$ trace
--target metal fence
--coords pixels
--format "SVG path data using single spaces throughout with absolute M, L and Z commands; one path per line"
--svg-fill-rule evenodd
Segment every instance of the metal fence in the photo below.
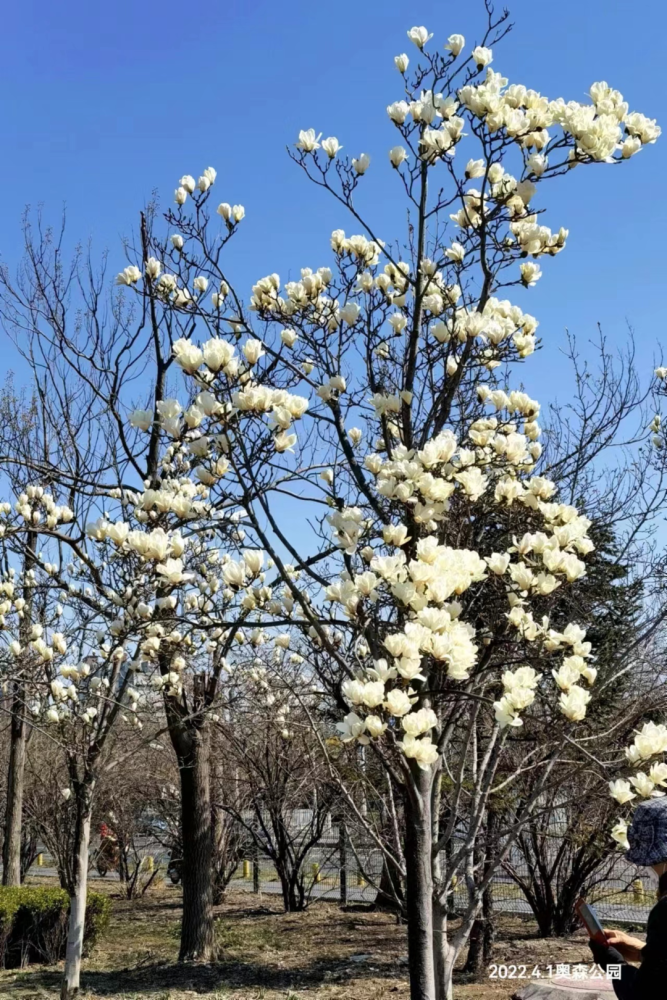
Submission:
M 308 854 L 304 869 L 306 889 L 310 898 L 342 902 L 373 902 L 379 890 L 384 861 L 382 851 L 376 846 L 341 839 L 340 830 L 332 825 L 326 834 Z M 644 924 L 656 900 L 658 878 L 652 871 L 631 865 L 620 855 L 605 867 L 604 875 L 599 874 L 592 879 L 586 895 L 604 921 L 619 923 Z M 280 879 L 269 857 L 250 855 L 241 863 L 231 883 L 232 887 L 258 893 L 282 893 Z M 522 889 L 506 870 L 500 869 L 492 881 L 493 904 L 497 911 L 529 917 L 535 916 Z M 468 898 L 464 883 L 453 886 L 452 905 L 454 910 L 464 907 Z M 511 855 L 512 868 L 521 876 L 528 876 L 528 865 L 517 851 Z
M 303 868 L 306 895 L 312 900 L 327 900 L 342 903 L 372 903 L 379 890 L 384 861 L 382 851 L 375 845 L 343 834 L 337 825 L 329 823 L 317 845 L 309 850 Z M 601 918 L 608 922 L 644 924 L 656 898 L 657 878 L 652 872 L 632 866 L 620 856 L 608 865 L 603 876 L 597 875 L 587 892 L 587 899 L 594 904 Z M 279 877 L 270 857 L 251 851 L 240 863 L 230 883 L 230 888 L 258 893 L 281 894 L 282 888 Z M 530 904 L 521 888 L 508 872 L 500 869 L 491 884 L 494 904 L 496 911 L 528 917 L 533 916 Z M 161 869 L 166 878 L 169 859 L 168 853 L 156 841 L 146 838 L 139 849 L 147 870 Z M 31 869 L 30 875 L 56 876 L 55 866 L 48 854 L 42 853 Z M 462 883 L 453 886 L 452 903 L 454 909 L 465 906 L 466 886 Z M 510 858 L 512 867 L 519 876 L 528 875 L 528 866 L 516 850 Z M 308 816 L 294 816 L 294 831 L 308 822 Z M 117 879 L 117 873 L 109 872 L 107 878 Z M 90 861 L 94 868 L 94 851 Z

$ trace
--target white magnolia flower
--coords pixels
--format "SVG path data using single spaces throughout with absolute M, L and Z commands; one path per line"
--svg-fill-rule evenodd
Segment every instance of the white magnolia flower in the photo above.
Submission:
M 585 718 L 587 707 L 591 697 L 589 692 L 577 685 L 572 685 L 569 690 L 560 695 L 559 705 L 562 713 L 571 721 L 580 721 Z
M 330 159 L 334 159 L 339 151 L 343 148 L 336 137 L 329 137 L 321 141 L 321 147 Z
M 627 851 L 630 847 L 627 834 L 628 832 L 628 826 L 626 821 L 619 819 L 612 829 L 611 834 L 612 838 L 616 841 L 623 850 Z
M 320 147 L 319 139 L 320 139 L 322 133 L 316 134 L 314 128 L 299 131 L 299 140 L 296 144 L 296 147 L 306 152 L 313 152 Z
M 167 558 L 165 562 L 157 565 L 156 570 L 164 579 L 167 584 L 174 586 L 184 582 L 192 578 L 192 574 L 183 572 L 183 564 L 181 559 L 177 559 Z
M 433 34 L 428 32 L 427 28 L 423 26 L 415 26 L 407 31 L 407 36 L 419 49 L 423 49 L 425 45 L 433 36 Z
M 463 35 L 459 34 L 453 34 L 448 37 L 447 44 L 445 45 L 445 49 L 450 51 L 454 57 L 457 57 L 460 53 L 465 45 L 465 39 Z
M 365 721 L 353 712 L 345 716 L 343 722 L 337 724 L 336 727 L 341 734 L 341 738 L 343 742 L 349 742 L 359 738 L 364 733 L 365 727 Z
M 219 338 L 213 338 L 202 345 L 202 352 L 204 364 L 212 371 L 216 372 L 230 364 L 235 353 L 235 346 Z
M 258 339 L 249 339 L 243 346 L 242 350 L 245 358 L 250 365 L 255 365 L 261 357 L 265 355 L 264 347 L 262 341 Z
M 115 281 L 116 285 L 125 285 L 130 286 L 136 284 L 142 277 L 141 272 L 137 266 L 130 265 L 117 275 Z
M 173 353 L 177 364 L 186 372 L 191 374 L 196 371 L 201 365 L 203 361 L 203 351 L 195 345 L 189 339 L 181 338 L 174 343 L 173 348 Z
M 472 57 L 478 68 L 483 68 L 491 63 L 493 59 L 492 49 L 482 46 L 477 46 L 472 52 Z
M 525 262 L 520 265 L 521 278 L 522 282 L 526 287 L 533 287 L 541 277 L 542 273 L 540 266 L 538 264 L 531 262 Z
M 427 770 L 438 760 L 438 752 L 437 748 L 428 737 L 416 738 L 407 733 L 399 744 L 407 758 L 414 759 L 422 770 Z
M 148 431 L 151 427 L 153 423 L 154 417 L 153 411 L 137 409 L 131 412 L 129 416 L 129 422 L 131 426 L 144 431 Z
M 161 270 L 161 264 L 155 257 L 149 257 L 145 263 L 144 267 L 146 275 L 153 280 L 159 277 Z
M 451 260 L 456 263 L 459 263 L 463 261 L 465 254 L 465 249 L 459 242 L 453 242 L 450 248 L 445 249 L 444 254 Z
M 352 166 L 358 175 L 363 175 L 369 167 L 371 158 L 368 154 L 363 153 L 357 158 L 352 159 Z
M 281 453 L 288 450 L 293 450 L 293 447 L 296 443 L 298 437 L 294 434 L 290 434 L 285 431 L 283 431 L 274 437 L 274 445 L 277 452 Z
M 386 711 L 391 715 L 397 717 L 401 717 L 407 714 L 411 710 L 412 704 L 411 699 L 403 689 L 395 688 L 388 692 L 384 704 Z
M 471 159 L 466 163 L 465 173 L 467 178 L 473 179 L 483 177 L 486 171 L 486 165 L 484 160 L 480 159 L 475 160 Z
M 510 556 L 506 553 L 494 553 L 485 559 L 490 571 L 494 574 L 501 576 L 506 572 L 510 562 Z
M 403 146 L 397 145 L 392 148 L 389 152 L 389 158 L 392 165 L 397 168 L 405 161 L 409 158 L 407 152 Z
M 636 794 L 632 790 L 629 781 L 619 779 L 609 783 L 610 792 L 612 797 L 620 804 L 623 805 L 636 798 Z

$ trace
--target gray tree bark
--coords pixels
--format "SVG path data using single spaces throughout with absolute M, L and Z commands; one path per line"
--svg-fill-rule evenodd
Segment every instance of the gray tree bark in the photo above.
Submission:
M 433 883 L 432 860 L 431 795 L 432 777 L 430 771 L 424 771 L 415 765 L 412 769 L 413 789 L 406 791 L 405 802 L 406 832 L 405 856 L 406 860 L 406 901 L 410 990 L 410 1000 L 437 1000 L 434 960 L 433 933 Z
M 2 857 L 3 868 L 2 884 L 6 886 L 19 886 L 21 882 L 21 849 L 23 805 L 28 735 L 28 729 L 25 700 L 26 694 L 24 685 L 18 680 L 14 685 L 11 714 L 9 763 L 8 768 L 4 835 Z M 26 646 L 31 625 L 33 589 L 24 583 L 23 596 L 25 602 L 23 618 L 19 626 L 19 640 L 22 646 Z M 27 545 L 23 563 L 24 582 L 29 571 L 34 567 L 38 535 L 33 531 L 29 531 L 27 539 Z
M 3 886 L 21 886 L 21 845 L 25 766 L 27 751 L 27 729 L 25 699 L 25 692 L 22 685 L 15 684 L 11 715 L 10 736 L 10 750 L 7 777 L 6 810 L 2 860 L 3 864 L 2 881 Z
M 180 776 L 181 798 L 183 913 L 179 961 L 210 961 L 213 953 L 213 888 L 212 883 L 213 831 L 210 786 L 210 747 L 208 729 L 205 723 L 190 729 L 186 737 L 175 742 Z
M 81 965 L 83 951 L 87 898 L 88 866 L 94 780 L 90 778 L 75 786 L 77 812 L 75 838 L 75 863 L 73 892 L 70 897 L 70 910 L 65 965 L 61 989 L 61 1000 L 71 1000 L 79 993 Z

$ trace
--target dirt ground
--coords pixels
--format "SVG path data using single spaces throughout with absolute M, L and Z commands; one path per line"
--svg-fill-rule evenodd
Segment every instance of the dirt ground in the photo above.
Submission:
M 200 997 L 207 1000 L 408 1000 L 405 929 L 390 915 L 352 907 L 344 911 L 330 903 L 316 903 L 304 914 L 283 914 L 275 898 L 235 892 L 215 911 L 219 960 L 207 966 L 176 966 L 181 902 L 176 889 L 159 889 L 141 901 L 129 902 L 114 896 L 112 884 L 106 886 L 113 898 L 112 925 L 83 966 L 82 997 L 92 1000 L 182 1000 Z M 506 967 L 517 966 L 516 975 L 534 976 L 537 967 L 543 977 L 548 975 L 548 965 L 590 963 L 590 953 L 584 935 L 558 941 L 541 941 L 535 937 L 533 924 L 511 917 L 500 918 L 493 962 Z M 21 971 L 0 971 L 0 997 L 15 1000 L 57 1000 L 60 968 L 34 966 Z M 508 1000 L 522 983 L 490 978 L 491 968 L 480 982 L 470 983 L 458 974 L 454 1000 Z

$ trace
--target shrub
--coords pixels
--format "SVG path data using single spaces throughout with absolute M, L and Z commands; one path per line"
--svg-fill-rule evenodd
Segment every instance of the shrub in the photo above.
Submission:
M 66 891 L 58 888 L 21 886 L 23 887 L 0 887 L 0 967 L 14 968 L 34 962 L 53 964 L 64 956 L 66 943 L 69 908 L 69 897 Z M 86 949 L 90 951 L 108 924 L 110 913 L 110 902 L 107 896 L 92 892 L 88 896 L 84 942 Z

